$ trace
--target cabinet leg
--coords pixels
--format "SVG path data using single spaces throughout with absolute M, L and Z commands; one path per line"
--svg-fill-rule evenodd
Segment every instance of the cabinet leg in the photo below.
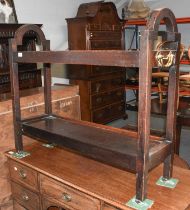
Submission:
M 172 176 L 173 161 L 173 154 L 171 154 L 165 159 L 164 163 L 163 174 L 163 178 L 167 180 L 171 178 Z
M 180 122 L 179 123 L 177 118 L 176 132 L 176 140 L 174 146 L 174 153 L 178 154 L 179 156 L 180 142 L 181 132 L 182 126 Z

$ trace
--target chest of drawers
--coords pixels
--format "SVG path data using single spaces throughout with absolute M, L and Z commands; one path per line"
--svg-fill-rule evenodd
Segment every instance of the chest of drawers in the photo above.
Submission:
M 0 23 L 0 94 L 5 93 L 7 93 L 11 92 L 10 77 L 9 56 L 9 48 L 8 39 L 13 38 L 16 30 L 24 24 L 20 24 L 12 23 L 6 24 Z M 36 64 L 22 64 L 18 66 L 19 72 L 19 79 L 20 89 L 26 89 L 38 87 L 42 86 L 41 75 L 41 69 L 38 68 Z M 24 43 L 22 49 L 20 46 L 20 50 L 36 50 L 36 38 L 35 34 L 31 33 L 27 33 L 25 36 L 23 43 Z M 41 24 L 37 24 L 40 26 L 41 28 Z
M 134 196 L 135 192 L 135 174 L 130 173 L 101 163 L 84 157 L 70 151 L 56 147 L 52 148 L 43 147 L 41 143 L 37 142 L 33 144 L 25 146 L 25 150 L 31 153 L 30 155 L 22 159 L 17 159 L 13 157 L 7 152 L 12 190 L 12 195 L 15 210 L 100 210 L 130 210 L 132 209 L 126 206 L 126 202 Z M 150 173 L 149 182 L 149 197 L 154 200 L 154 204 L 151 209 L 156 210 L 160 209 L 165 210 L 184 210 L 189 205 L 190 201 L 189 195 L 190 191 L 190 185 L 189 181 L 190 171 L 180 168 L 174 166 L 174 176 L 180 180 L 177 188 L 171 189 L 161 187 L 155 184 L 162 170 L 162 166 L 159 166 Z M 177 203 L 176 201 L 180 196 L 180 199 Z M 169 194 L 170 199 L 167 198 Z
M 79 85 L 79 90 L 81 101 L 81 116 L 82 120 L 90 121 L 103 124 L 125 116 L 125 93 L 124 95 L 125 87 L 125 81 L 126 77 L 124 69 L 117 67 L 94 66 L 74 65 L 67 65 L 66 77 L 70 79 L 71 84 L 75 84 Z M 96 2 L 96 3 L 81 4 L 78 9 L 77 17 L 67 19 L 69 50 L 119 50 L 123 49 L 123 43 L 122 22 L 117 15 L 117 11 L 113 3 Z M 111 111 L 112 115 L 109 115 Z
M 100 210 L 100 200 L 90 196 L 74 188 L 43 174 L 39 172 L 13 160 L 9 160 L 10 176 L 11 178 L 12 194 L 14 201 L 14 205 L 20 205 L 23 209 L 34 210 L 47 209 L 50 207 L 57 206 L 57 207 L 69 210 L 75 210 L 73 209 L 82 210 L 86 209 L 95 210 Z
M 125 114 L 125 91 L 122 86 L 125 85 L 124 72 L 116 72 L 115 74 L 107 75 L 102 76 L 98 78 L 94 78 L 90 80 L 73 80 L 72 83 L 79 85 L 80 89 L 81 105 L 81 114 L 83 120 L 92 121 L 98 123 L 107 123 L 115 119 L 123 117 Z

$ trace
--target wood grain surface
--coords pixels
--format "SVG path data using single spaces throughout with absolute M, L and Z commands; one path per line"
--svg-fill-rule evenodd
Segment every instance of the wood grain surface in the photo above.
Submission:
M 31 156 L 16 161 L 33 169 L 38 171 L 43 174 L 50 177 L 55 180 L 96 198 L 104 201 L 110 205 L 118 208 L 128 210 L 129 208 L 125 206 L 125 203 L 135 195 L 135 175 L 131 173 L 94 161 L 64 149 L 58 148 L 49 149 L 44 147 L 38 143 L 25 147 L 27 151 L 31 152 Z M 154 200 L 153 210 L 184 210 L 190 203 L 190 170 L 183 169 L 175 166 L 174 169 L 173 177 L 179 179 L 179 183 L 175 189 L 171 189 L 160 187 L 155 184 L 158 179 L 162 174 L 163 167 L 161 165 L 150 172 L 148 182 L 148 198 Z M 9 158 L 14 159 L 10 155 L 6 154 Z

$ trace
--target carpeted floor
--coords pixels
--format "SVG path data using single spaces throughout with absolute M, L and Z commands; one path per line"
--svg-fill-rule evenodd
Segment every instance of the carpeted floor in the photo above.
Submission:
M 181 137 L 180 152 L 180 156 L 190 164 L 190 128 L 188 128 L 184 127 L 182 130 Z M 128 119 L 126 120 L 122 120 L 122 119 L 114 121 L 114 122 L 109 123 L 109 125 L 115 127 L 119 127 L 119 128 L 123 127 L 127 124 L 135 125 L 137 121 L 137 113 L 133 111 L 129 111 L 127 112 L 128 116 Z M 159 130 L 163 130 L 165 127 L 165 122 L 164 118 L 156 116 L 152 116 L 151 119 L 151 128 L 154 129 Z

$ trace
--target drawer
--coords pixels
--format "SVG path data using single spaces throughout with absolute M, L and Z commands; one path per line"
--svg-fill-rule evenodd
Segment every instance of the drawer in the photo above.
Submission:
M 125 77 L 121 75 L 117 77 L 114 77 L 101 80 L 92 81 L 91 84 L 91 94 L 95 94 L 103 92 L 105 92 L 109 91 L 113 89 L 124 87 L 125 83 Z
M 121 68 L 119 67 L 102 66 L 92 66 L 91 72 L 91 76 L 97 76 L 106 74 L 111 73 L 118 72 L 116 71 L 121 71 Z
M 111 31 L 111 33 L 115 32 L 116 31 L 120 33 L 121 33 L 122 27 L 121 25 L 111 24 L 110 25 L 104 24 L 88 24 L 87 26 L 87 30 L 90 31 L 97 31 L 95 32 L 100 31 Z
M 19 71 L 19 84 L 21 89 L 37 87 L 41 86 L 41 71 L 35 70 L 33 71 Z M 5 74 L 1 74 L 0 79 L 0 85 L 8 84 L 9 86 L 9 87 L 6 91 L 6 92 L 10 92 L 10 77 L 9 73 L 3 73 Z M 1 89 L 0 92 L 1 93 L 3 93 Z
M 121 210 L 118 208 L 114 207 L 107 204 L 103 204 L 102 209 L 103 210 Z
M 11 179 L 15 181 L 23 184 L 29 187 L 34 190 L 38 190 L 38 176 L 37 172 L 15 161 L 11 160 L 9 161 L 10 167 L 10 173 Z
M 107 74 L 120 72 L 125 69 L 119 67 L 105 66 L 101 66 L 79 65 L 68 65 L 66 71 L 66 78 L 70 79 L 79 80 L 87 80 L 92 78 L 95 77 L 103 75 L 107 75 Z
M 93 122 L 98 123 L 106 123 L 119 118 L 124 117 L 125 113 L 125 103 L 123 102 L 119 103 L 118 103 L 107 106 L 101 109 L 98 109 L 92 112 L 92 118 Z
M 60 202 L 59 204 L 55 202 L 57 201 L 53 202 L 51 199 L 51 201 L 45 198 L 42 198 L 42 210 L 71 210 L 71 208 L 68 209 L 68 208 L 63 205 L 60 205 Z
M 76 210 L 83 210 L 87 209 L 92 210 L 100 210 L 100 201 L 81 192 L 52 179 L 43 175 L 40 175 L 41 193 L 46 197 L 50 199 L 56 200 L 61 203 L 65 206 Z
M 122 87 L 122 89 L 118 89 L 113 91 L 107 92 L 102 94 L 94 95 L 91 97 L 91 103 L 92 109 L 96 109 L 106 105 L 111 104 L 122 101 L 124 101 L 125 97 L 125 91 Z
M 106 50 L 111 49 L 109 50 L 114 49 L 116 50 L 117 48 L 118 50 L 122 48 L 122 45 L 120 40 L 99 40 L 93 41 L 95 40 L 91 41 L 90 42 L 90 49 L 93 50 L 104 50 L 108 49 Z
M 18 184 L 14 182 L 11 183 L 12 191 L 12 195 L 14 200 L 24 207 L 29 210 L 40 210 L 40 199 L 38 195 L 38 194 L 35 193 L 26 188 L 25 188 Z
M 90 40 L 104 40 L 102 41 L 113 40 L 120 41 L 121 43 L 121 37 L 122 39 L 121 32 L 104 31 L 91 31 L 89 32 Z

